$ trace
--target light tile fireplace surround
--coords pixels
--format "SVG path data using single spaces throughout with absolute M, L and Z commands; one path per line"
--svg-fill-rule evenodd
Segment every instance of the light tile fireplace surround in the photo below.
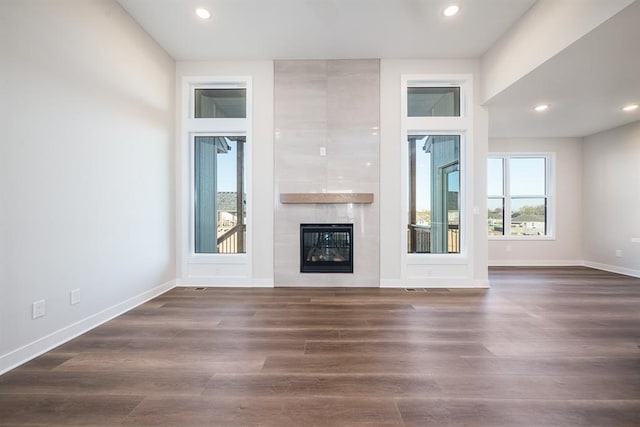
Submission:
M 276 61 L 274 73 L 275 167 L 275 188 L 276 194 L 274 263 L 275 267 L 275 286 L 379 286 L 379 186 L 380 60 L 310 60 L 306 61 Z M 300 273 L 300 224 L 331 224 L 353 224 L 353 274 Z M 304 194 L 332 193 L 365 193 L 372 196 L 374 202 L 354 203 L 347 202 L 311 203 L 281 202 L 280 195 L 290 193 Z

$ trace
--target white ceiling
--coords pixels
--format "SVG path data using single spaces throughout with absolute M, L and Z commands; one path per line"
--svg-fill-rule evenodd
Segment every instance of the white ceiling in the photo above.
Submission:
M 456 0 L 461 7 L 460 13 L 453 19 L 442 16 L 442 11 L 452 1 L 444 0 L 117 0 L 127 12 L 176 60 L 249 59 L 311 59 L 386 58 L 471 58 L 481 56 L 536 0 Z M 195 16 L 194 11 L 198 7 L 207 7 L 212 13 L 212 18 L 204 22 Z
M 480 58 L 537 0 L 456 0 L 462 10 L 455 18 L 444 18 L 441 11 L 451 2 L 447 0 L 116 0 L 175 60 L 200 60 L 384 58 Z M 640 0 L 632 5 L 488 101 L 490 122 L 489 129 L 491 137 L 568 137 L 583 136 L 640 119 L 640 112 L 622 113 L 618 107 L 629 102 L 640 102 L 640 56 L 637 44 L 640 39 Z M 214 14 L 210 20 L 202 21 L 193 14 L 196 7 L 206 7 Z M 539 102 L 549 102 L 552 108 L 542 114 L 534 114 L 530 107 Z
M 491 137 L 581 137 L 640 120 L 640 109 L 630 113 L 621 111 L 620 107 L 630 103 L 640 103 L 640 0 L 625 9 L 493 98 L 487 103 L 490 119 L 489 128 Z M 550 108 L 541 114 L 532 110 L 533 105 L 549 102 Z

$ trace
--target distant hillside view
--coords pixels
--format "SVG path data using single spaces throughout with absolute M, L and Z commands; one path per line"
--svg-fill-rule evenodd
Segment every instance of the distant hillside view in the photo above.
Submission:
M 546 208 L 544 204 L 533 206 L 526 205 L 513 212 L 511 219 L 511 235 L 521 235 L 525 236 L 542 235 L 546 235 Z M 504 235 L 503 211 L 501 207 L 493 210 L 488 210 L 488 217 L 489 235 Z

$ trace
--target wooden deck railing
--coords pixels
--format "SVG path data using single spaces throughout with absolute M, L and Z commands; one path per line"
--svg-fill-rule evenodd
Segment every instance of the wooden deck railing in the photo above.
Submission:
M 413 224 L 409 224 L 409 253 L 431 253 L 431 228 L 428 226 Z
M 414 224 L 410 224 L 408 227 L 408 231 L 409 253 L 431 253 L 431 227 L 429 226 Z M 450 225 L 447 232 L 448 244 L 447 243 L 448 253 L 460 253 L 460 247 L 459 230 L 456 225 Z
M 217 245 L 218 253 L 245 253 L 245 246 L 246 224 L 238 224 L 230 229 L 217 238 Z

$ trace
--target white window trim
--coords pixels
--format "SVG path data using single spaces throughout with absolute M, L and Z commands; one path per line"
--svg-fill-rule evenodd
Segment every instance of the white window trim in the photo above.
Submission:
M 471 245 L 473 232 L 472 227 L 473 219 L 469 208 L 471 204 L 471 179 L 473 175 L 472 163 L 467 160 L 473 158 L 472 148 L 473 122 L 471 111 L 473 105 L 473 98 L 472 75 L 401 75 L 401 132 L 400 136 L 401 152 L 401 188 L 402 200 L 401 204 L 402 220 L 400 225 L 402 264 L 402 275 L 405 279 L 407 265 L 426 264 L 451 265 L 461 265 L 469 263 L 469 249 Z M 407 141 L 409 135 L 460 135 L 460 168 L 461 172 L 460 189 L 461 193 L 460 206 L 460 254 L 413 254 L 407 252 L 408 241 L 407 237 L 408 199 L 408 146 Z M 407 106 L 407 87 L 435 87 L 460 86 L 460 117 L 408 117 Z
M 183 213 L 188 218 L 182 223 L 186 225 L 187 238 L 181 240 L 187 245 L 183 249 L 185 263 L 212 264 L 246 264 L 250 269 L 251 263 L 253 224 L 252 191 L 253 140 L 252 135 L 252 78 L 248 76 L 191 76 L 183 78 L 182 91 L 182 116 L 183 176 L 184 182 L 188 183 L 186 207 L 183 207 Z M 246 174 L 245 189 L 247 200 L 245 253 L 239 254 L 204 254 L 195 252 L 195 211 L 194 140 L 195 136 L 246 136 L 245 155 Z M 246 118 L 194 118 L 195 112 L 194 92 L 196 88 L 218 89 L 233 88 L 246 88 Z
M 500 197 L 504 197 L 504 222 L 503 226 L 505 230 L 510 230 L 511 223 L 510 212 L 510 200 L 511 196 L 510 192 L 508 175 L 510 166 L 508 160 L 511 158 L 520 158 L 543 157 L 547 159 L 546 176 L 547 222 L 546 226 L 547 230 L 547 234 L 543 236 L 534 235 L 530 236 L 517 236 L 509 234 L 505 234 L 500 236 L 488 235 L 488 239 L 492 241 L 552 241 L 556 240 L 556 183 L 555 179 L 556 175 L 555 167 L 556 163 L 556 156 L 554 152 L 489 152 L 487 159 L 498 158 L 503 159 L 503 175 L 504 195 L 499 195 L 487 194 L 487 199 Z M 532 195 L 531 198 L 540 198 L 540 195 Z M 520 197 L 528 197 L 525 195 L 517 195 Z

